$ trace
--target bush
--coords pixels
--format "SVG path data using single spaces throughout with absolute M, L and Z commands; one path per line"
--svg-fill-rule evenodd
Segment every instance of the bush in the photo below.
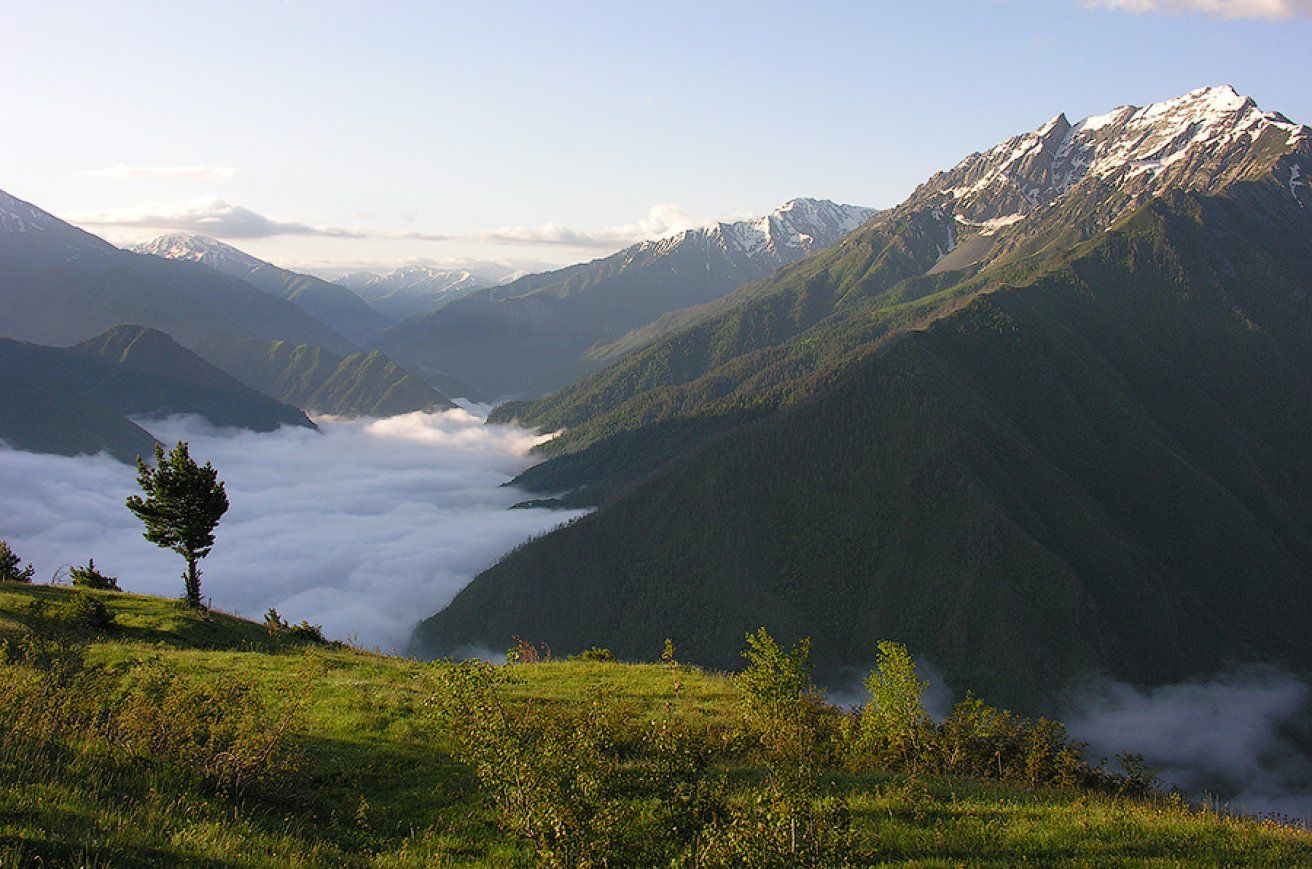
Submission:
M 275 608 L 271 608 L 266 612 L 264 623 L 267 631 L 272 637 L 284 636 L 294 639 L 322 645 L 329 642 L 323 635 L 321 625 L 312 624 L 305 620 L 295 625 L 290 624 L 283 619 Z
M 35 569 L 32 565 L 22 566 L 19 558 L 6 541 L 0 539 L 0 581 L 30 583 L 34 575 Z
M 570 657 L 567 660 L 580 661 L 605 662 L 611 662 L 615 660 L 613 655 L 609 649 L 594 646 Z
M 52 602 L 39 598 L 31 600 L 27 605 L 27 612 L 35 617 L 62 627 L 83 631 L 101 631 L 110 629 L 114 623 L 114 616 L 103 603 L 91 594 L 81 591 L 72 593 L 64 602 Z
M 102 574 L 95 568 L 94 559 L 90 559 L 85 567 L 72 567 L 69 572 L 73 587 L 93 589 L 98 590 L 121 591 L 116 578 Z

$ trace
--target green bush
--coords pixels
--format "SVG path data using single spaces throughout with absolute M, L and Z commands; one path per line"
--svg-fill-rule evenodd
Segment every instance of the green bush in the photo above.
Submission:
M 74 566 L 70 570 L 71 583 L 75 587 L 99 590 L 121 591 L 116 578 L 103 574 L 96 569 L 94 559 L 90 559 L 85 567 Z
M 283 619 L 275 608 L 271 607 L 265 614 L 264 625 L 269 634 L 274 637 L 283 636 L 316 644 L 329 644 L 322 632 L 322 626 L 312 624 L 305 620 L 298 624 L 290 624 Z
M 60 627 L 83 631 L 101 631 L 110 629 L 114 623 L 114 616 L 102 602 L 88 592 L 76 591 L 63 602 L 53 602 L 40 598 L 35 598 L 28 603 L 27 610 L 30 615 L 42 620 L 52 627 Z
M 614 661 L 614 657 L 610 650 L 602 647 L 594 646 L 575 655 L 569 656 L 568 660 L 600 662 L 609 662 Z
M 22 566 L 21 560 L 6 541 L 0 539 L 0 581 L 30 583 L 34 575 L 35 569 L 32 565 Z

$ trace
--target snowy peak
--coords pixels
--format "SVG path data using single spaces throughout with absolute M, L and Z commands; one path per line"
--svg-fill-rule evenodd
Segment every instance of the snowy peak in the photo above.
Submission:
M 835 203 L 829 200 L 796 197 L 767 215 L 732 222 L 718 221 L 658 240 L 643 242 L 625 252 L 630 260 L 641 254 L 664 254 L 691 244 L 715 247 L 724 255 L 734 258 L 760 259 L 782 264 L 831 244 L 859 226 L 876 213 L 876 209 Z
M 84 231 L 25 201 L 0 190 L 0 262 L 15 262 L 29 266 L 50 267 L 67 265 L 75 262 L 84 264 L 118 254 L 117 249 L 99 237 Z
M 162 258 L 203 263 L 222 273 L 240 277 L 260 269 L 269 267 L 268 263 L 211 237 L 191 233 L 175 232 L 162 235 L 151 241 L 132 246 L 128 249 L 136 253 L 157 256 Z
M 971 155 L 950 171 L 937 174 L 913 193 L 910 203 L 950 208 L 958 224 L 980 228 L 985 234 L 1019 220 L 1082 185 L 1099 184 L 1130 196 L 1155 195 L 1172 188 L 1213 191 L 1231 182 L 1271 171 L 1277 159 L 1308 143 L 1309 130 L 1274 112 L 1263 112 L 1254 101 L 1227 85 L 1201 88 L 1178 97 L 1142 107 L 1126 106 L 1070 124 L 1062 113 L 1033 132 L 1013 137 L 985 152 Z M 1291 176 L 1298 168 L 1280 170 Z

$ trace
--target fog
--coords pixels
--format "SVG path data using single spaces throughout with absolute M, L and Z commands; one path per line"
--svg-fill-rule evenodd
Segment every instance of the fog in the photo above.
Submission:
M 1088 744 L 1091 758 L 1112 758 L 1121 750 L 1141 754 L 1162 779 L 1195 799 L 1207 799 L 1235 811 L 1253 814 L 1272 814 L 1305 821 L 1312 819 L 1312 687 L 1292 675 L 1267 668 L 1247 668 L 1224 673 L 1208 680 L 1145 688 L 1109 682 L 1086 685 L 1074 693 L 1064 718 L 1071 736 Z
M 215 607 L 257 619 L 273 606 L 288 620 L 321 623 L 329 636 L 387 649 L 403 648 L 414 624 L 444 606 L 472 577 L 518 543 L 576 516 L 576 512 L 507 508 L 528 496 L 501 485 L 532 462 L 527 451 L 543 439 L 513 426 L 489 426 L 466 409 L 436 414 L 413 413 L 381 420 L 320 420 L 321 432 L 291 427 L 266 434 L 215 428 L 196 416 L 139 421 L 164 444 L 186 439 L 197 461 L 212 461 L 225 483 L 231 507 L 218 527 L 213 553 L 202 562 L 202 593 Z M 62 566 L 95 558 L 98 570 L 116 576 L 125 591 L 180 596 L 182 559 L 143 540 L 141 525 L 123 505 L 135 488 L 135 470 L 106 456 L 69 458 L 12 451 L 0 445 L 0 533 L 45 582 Z

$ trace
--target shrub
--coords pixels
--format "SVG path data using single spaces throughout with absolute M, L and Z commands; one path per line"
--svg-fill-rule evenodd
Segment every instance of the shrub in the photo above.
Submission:
M 32 565 L 22 566 L 21 560 L 6 541 L 0 539 L 0 581 L 30 583 L 34 575 L 35 569 Z
M 283 784 L 296 768 L 298 759 L 289 739 L 299 725 L 299 704 L 289 702 L 278 708 L 266 701 L 257 683 L 235 677 L 186 678 L 155 660 L 138 665 L 129 675 L 109 726 L 110 740 L 115 748 L 133 759 L 167 763 L 193 773 L 226 792 L 237 793 L 256 785 L 270 791 Z
M 73 587 L 93 589 L 98 590 L 121 591 L 117 583 L 116 577 L 108 576 L 101 573 L 95 568 L 94 559 L 89 559 L 85 567 L 72 567 L 69 572 Z
M 610 662 L 615 660 L 613 655 L 609 649 L 593 646 L 575 655 L 570 656 L 568 660 L 602 662 Z
M 514 664 L 533 664 L 551 660 L 551 650 L 545 643 L 540 648 L 524 640 L 518 635 L 512 635 L 512 641 L 516 644 L 508 650 L 506 656 L 507 663 Z
M 322 645 L 329 643 L 323 634 L 321 625 L 312 624 L 305 620 L 298 624 L 292 625 L 285 621 L 280 615 L 276 609 L 271 607 L 265 614 L 264 624 L 269 634 L 274 637 L 285 636 L 295 639 Z
M 81 631 L 100 631 L 110 629 L 114 623 L 114 616 L 102 602 L 87 592 L 75 591 L 65 601 L 55 603 L 38 597 L 27 603 L 27 613 L 52 625 Z
M 860 725 L 861 749 L 863 753 L 875 755 L 887 764 L 908 765 L 913 772 L 923 757 L 931 722 L 922 701 L 928 683 L 919 677 L 913 660 L 904 645 L 884 641 L 877 644 L 877 664 L 864 684 L 871 697 L 861 714 Z

